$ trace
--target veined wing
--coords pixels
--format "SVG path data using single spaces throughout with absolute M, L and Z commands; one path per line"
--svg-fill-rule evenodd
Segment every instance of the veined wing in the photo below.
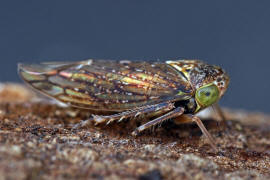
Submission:
M 104 60 L 85 60 L 85 61 L 62 63 L 64 62 L 55 63 L 28 64 L 19 64 L 18 69 L 19 73 L 23 80 L 29 84 L 35 89 L 62 102 L 81 108 L 109 111 L 122 111 L 142 106 L 151 105 L 166 101 L 174 101 L 188 99 L 192 93 L 192 89 L 189 83 L 181 73 L 168 64 L 159 62 L 130 61 L 124 60 L 120 61 Z

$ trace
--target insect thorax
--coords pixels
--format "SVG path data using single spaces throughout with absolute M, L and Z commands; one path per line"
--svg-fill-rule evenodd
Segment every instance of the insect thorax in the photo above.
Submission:
M 195 100 L 193 96 L 192 98 L 186 100 L 180 101 L 176 101 L 174 105 L 176 106 L 174 107 L 184 107 L 185 111 L 184 113 L 188 114 L 192 114 L 196 111 L 197 105 Z

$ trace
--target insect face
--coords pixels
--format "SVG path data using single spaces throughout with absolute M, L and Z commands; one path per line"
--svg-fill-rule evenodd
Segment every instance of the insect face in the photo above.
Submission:
M 197 103 L 197 107 L 196 112 L 213 104 L 217 102 L 224 94 L 228 86 L 229 82 L 229 78 L 227 74 L 226 74 L 224 70 L 217 66 L 216 66 L 198 63 L 197 67 L 193 68 L 190 74 L 190 78 L 192 85 L 195 90 L 195 99 Z
M 229 82 L 229 78 L 223 69 L 217 66 L 207 64 L 201 61 L 195 60 L 181 60 L 179 61 L 167 61 L 166 63 L 170 65 L 179 71 L 188 81 L 191 85 L 193 90 L 193 97 L 191 97 L 195 99 L 197 105 L 196 110 L 192 112 L 195 113 L 209 106 L 210 106 L 216 102 L 222 97 L 226 90 L 228 86 Z

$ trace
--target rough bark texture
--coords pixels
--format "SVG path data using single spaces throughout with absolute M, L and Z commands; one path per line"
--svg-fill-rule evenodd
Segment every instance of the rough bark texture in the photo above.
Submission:
M 202 114 L 204 118 L 204 123 L 218 144 L 220 152 L 216 153 L 211 148 L 197 126 L 193 124 L 176 125 L 170 120 L 154 130 L 145 132 L 136 138 L 130 135 L 131 131 L 142 122 L 136 119 L 99 126 L 90 125 L 89 127 L 78 130 L 71 130 L 72 124 L 91 116 L 89 112 L 60 106 L 50 103 L 46 99 L 37 100 L 36 96 L 22 86 L 14 84 L 0 84 L 0 179 L 108 179 L 206 179 L 270 179 L 270 117 L 259 113 L 250 113 L 225 109 L 225 114 L 228 120 L 226 129 L 219 125 L 217 116 L 209 111 Z

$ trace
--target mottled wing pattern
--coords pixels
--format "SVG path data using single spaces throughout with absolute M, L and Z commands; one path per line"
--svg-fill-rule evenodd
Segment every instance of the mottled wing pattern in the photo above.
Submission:
M 123 61 L 100 60 L 84 60 L 86 61 L 63 63 L 59 63 L 23 64 L 19 64 L 18 70 L 21 77 L 25 81 L 35 89 L 62 102 L 81 108 L 109 111 L 122 111 L 143 106 L 151 105 L 166 101 L 172 101 L 188 99 L 192 90 L 191 86 L 183 74 L 171 66 L 165 63 L 137 61 L 133 62 L 122 60 Z

